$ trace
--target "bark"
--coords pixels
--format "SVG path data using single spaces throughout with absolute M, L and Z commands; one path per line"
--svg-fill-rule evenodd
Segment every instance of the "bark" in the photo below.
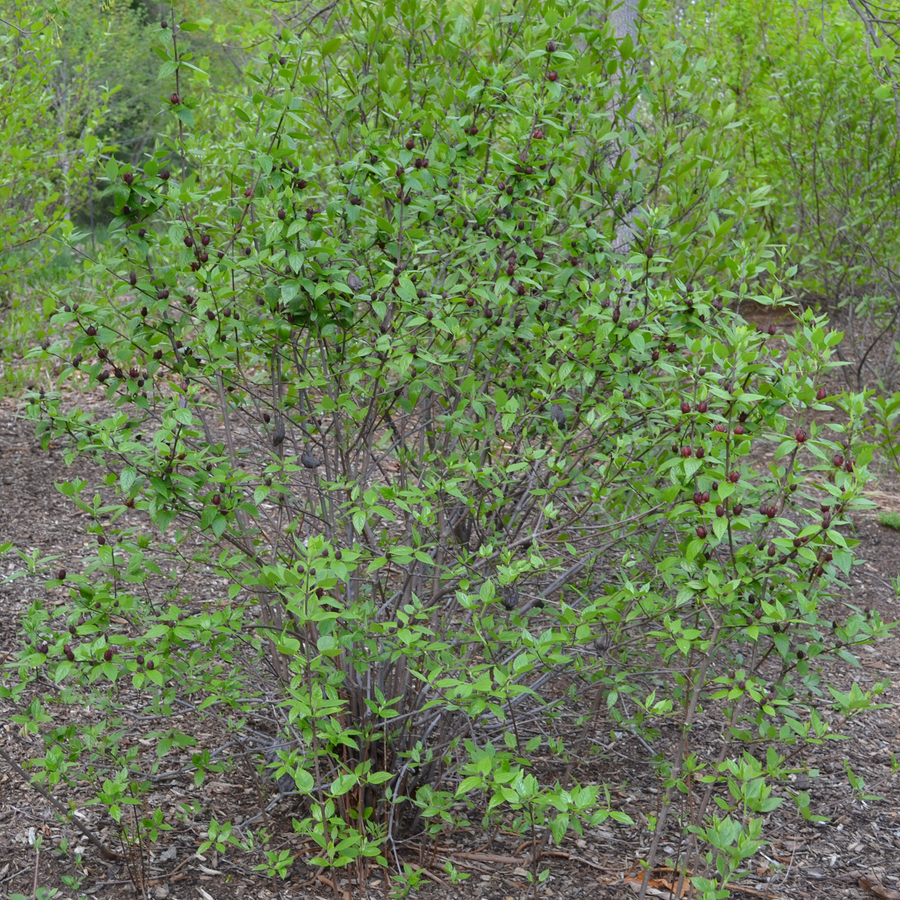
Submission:
M 616 38 L 620 42 L 630 37 L 633 44 L 637 44 L 638 0 L 623 0 L 616 5 L 612 5 L 607 16 Z M 620 223 L 617 227 L 612 249 L 618 253 L 628 253 L 634 239 L 633 214 L 629 213 L 627 221 Z M 635 66 L 633 61 L 628 66 L 620 65 L 618 69 L 620 92 L 621 97 L 628 82 L 633 78 Z M 634 128 L 636 115 L 635 108 L 631 107 L 624 115 L 622 126 L 627 132 Z M 631 162 L 631 174 L 635 174 L 637 161 L 633 156 Z

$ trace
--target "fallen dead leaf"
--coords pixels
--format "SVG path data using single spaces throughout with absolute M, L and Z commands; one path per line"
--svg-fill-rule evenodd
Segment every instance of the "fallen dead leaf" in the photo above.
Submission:
M 865 877 L 860 877 L 858 881 L 859 886 L 882 900 L 900 900 L 900 892 L 887 888 L 879 882 L 871 880 Z
M 646 895 L 656 897 L 665 898 L 665 900 L 673 900 L 674 896 L 671 891 L 663 891 L 649 885 L 646 891 Z M 637 896 L 640 892 L 641 884 L 639 881 L 635 883 L 629 880 L 628 885 L 632 892 Z

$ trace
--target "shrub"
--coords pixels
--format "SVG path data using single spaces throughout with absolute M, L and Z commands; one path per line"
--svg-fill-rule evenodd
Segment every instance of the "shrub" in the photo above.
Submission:
M 0 74 L 5 89 L 0 104 L 0 395 L 35 383 L 35 368 L 20 365 L 23 353 L 46 335 L 45 315 L 33 295 L 41 290 L 39 275 L 50 276 L 54 244 L 50 237 L 71 235 L 70 213 L 84 198 L 90 171 L 105 148 L 96 134 L 104 125 L 109 92 L 89 85 L 82 69 L 93 61 L 96 46 L 80 54 L 80 66 L 61 66 L 60 22 L 65 21 L 67 10 L 53 2 L 45 3 L 17 0 L 6 5 L 0 27 Z
M 893 511 L 884 511 L 879 513 L 878 518 L 879 524 L 894 530 L 900 530 L 900 513 Z
M 69 80 L 53 80 L 58 61 L 58 24 L 55 18 L 66 14 L 54 3 L 43 4 L 22 0 L 12 3 L 0 27 L 0 70 L 4 78 L 4 94 L 0 110 L 0 276 L 0 289 L 7 295 L 13 283 L 46 261 L 50 244 L 39 239 L 66 225 L 72 204 L 81 197 L 88 172 L 102 148 L 95 135 L 103 121 L 108 95 L 104 90 L 85 97 L 85 86 L 76 71 Z
M 750 188 L 771 186 L 770 203 L 762 213 L 763 222 L 799 269 L 793 288 L 799 303 L 828 311 L 844 328 L 846 339 L 837 351 L 848 364 L 840 370 L 850 390 L 886 385 L 892 391 L 899 371 L 895 346 L 898 330 L 897 279 L 894 262 L 897 246 L 898 117 L 891 85 L 881 83 L 883 66 L 890 72 L 891 50 L 862 53 L 869 39 L 855 8 L 836 3 L 823 8 L 800 3 L 783 15 L 773 16 L 764 3 L 739 5 L 699 4 L 678 16 L 677 33 L 691 33 L 718 58 L 724 96 L 737 104 L 744 126 L 740 133 L 736 177 Z
M 46 734 L 48 753 L 35 763 L 48 781 L 105 776 L 98 798 L 124 829 L 158 831 L 162 809 L 129 827 L 126 813 L 151 782 L 126 730 L 116 697 L 127 684 L 152 712 L 218 716 L 302 803 L 294 828 L 319 846 L 311 864 L 348 867 L 370 860 L 416 882 L 400 839 L 431 836 L 474 812 L 487 828 L 501 822 L 531 838 L 534 880 L 544 842 L 625 815 L 611 806 L 603 784 L 579 774 L 599 721 L 663 745 L 665 723 L 680 736 L 650 759 L 666 791 L 648 862 L 652 865 L 674 796 L 704 784 L 691 825 L 707 870 L 694 883 L 712 897 L 760 846 L 762 816 L 777 804 L 765 781 L 783 773 L 788 745 L 827 738 L 817 663 L 879 633 L 881 622 L 859 610 L 832 626 L 817 610 L 852 564 L 852 543 L 840 530 L 860 501 L 868 457 L 859 440 L 862 398 L 844 397 L 847 426 L 815 425 L 837 336 L 810 312 L 778 340 L 750 328 L 727 307 L 780 277 L 763 234 L 744 221 L 754 203 L 727 195 L 727 144 L 713 137 L 733 124 L 732 108 L 700 121 L 695 112 L 705 73 L 677 46 L 654 73 L 616 76 L 632 42 L 615 43 L 596 4 L 579 0 L 508 14 L 497 5 L 347 3 L 262 42 L 249 97 L 190 95 L 180 80 L 178 40 L 195 22 L 165 31 L 159 45 L 180 133 L 136 170 L 110 161 L 105 171 L 118 213 L 112 250 L 60 296 L 50 355 L 65 361 L 64 382 L 107 391 L 108 416 L 65 407 L 61 393 L 34 394 L 27 409 L 42 435 L 108 466 L 107 496 L 89 496 L 81 480 L 59 486 L 89 516 L 97 550 L 81 572 L 58 572 L 48 585 L 70 596 L 62 612 L 38 600 L 28 614 L 14 700 L 42 673 L 106 714 L 107 724 L 81 739 L 62 724 Z M 687 740 L 699 715 L 720 715 L 728 740 L 706 760 Z M 213 819 L 205 846 L 256 848 L 261 836 Z M 191 729 L 176 724 L 151 733 L 159 758 L 194 747 Z M 192 133 L 194 107 L 218 102 L 226 126 L 215 136 Z M 223 764 L 200 747 L 190 757 L 198 782 Z M 284 875 L 296 854 L 271 850 L 259 868 Z M 32 730 L 47 713 L 38 698 L 17 719 Z M 869 704 L 868 694 L 832 698 L 846 715 Z M 763 444 L 776 452 L 768 471 L 753 464 L 750 451 Z M 772 744 L 764 763 L 739 746 L 753 739 Z M 624 254 L 611 249 L 625 221 L 635 236 Z M 531 763 L 537 753 L 558 763 L 551 771 Z

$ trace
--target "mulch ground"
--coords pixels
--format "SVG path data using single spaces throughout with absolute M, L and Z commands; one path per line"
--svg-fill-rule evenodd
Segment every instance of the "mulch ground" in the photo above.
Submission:
M 734 897 L 801 898 L 805 900 L 872 897 L 900 899 L 900 630 L 880 643 L 861 650 L 861 669 L 828 673 L 847 689 L 854 681 L 866 690 L 883 681 L 889 685 L 881 700 L 890 706 L 847 723 L 840 730 L 849 740 L 807 747 L 798 758 L 798 776 L 775 790 L 787 800 L 767 818 L 765 834 L 770 841 L 751 861 L 751 875 L 734 890 Z M 286 897 L 350 898 L 345 881 L 297 862 L 285 882 L 252 871 L 259 858 L 237 853 L 196 855 L 211 814 L 241 822 L 258 814 L 257 787 L 241 761 L 196 789 L 189 774 L 159 781 L 149 801 L 167 811 L 168 830 L 145 860 L 148 898 L 179 900 Z M 656 815 L 660 794 L 645 748 L 628 734 L 608 734 L 595 744 L 595 755 L 578 774 L 583 781 L 593 772 L 611 786 L 613 805 L 632 816 L 634 827 L 610 823 L 552 849 L 541 862 L 552 873 L 536 894 L 548 898 L 634 898 L 639 877 L 638 860 L 648 854 L 648 816 Z M 50 802 L 26 784 L 18 772 L 0 758 L 0 900 L 19 894 L 32 898 L 35 885 L 59 890 L 58 899 L 139 897 L 123 860 L 107 860 L 70 825 L 62 823 Z M 67 470 L 59 450 L 41 451 L 27 422 L 17 418 L 14 402 L 0 401 L 0 541 L 11 541 L 21 550 L 59 556 L 59 564 L 78 571 L 88 543 L 83 515 L 55 488 L 54 482 L 79 477 L 99 486 L 103 473 L 82 460 Z M 528 851 L 518 836 L 499 832 L 491 838 L 475 827 L 441 837 L 439 844 L 419 838 L 398 850 L 400 861 L 423 869 L 420 897 L 467 900 L 515 900 L 533 895 L 526 878 Z M 856 518 L 862 560 L 850 578 L 852 601 L 862 607 L 878 609 L 885 621 L 897 622 L 900 605 L 891 580 L 900 575 L 900 533 L 878 525 L 877 510 Z M 20 644 L 19 617 L 36 596 L 46 592 L 41 579 L 22 579 L 0 586 L 0 660 L 7 660 Z M 40 750 L 10 720 L 12 705 L 0 700 L 0 747 L 22 763 Z M 302 849 L 291 827 L 291 798 L 283 797 L 268 811 L 272 848 Z M 80 813 L 107 845 L 119 851 L 114 823 L 89 806 Z M 891 488 L 893 476 L 887 473 L 871 494 L 881 509 L 900 510 L 900 494 Z M 801 788 L 811 793 L 813 812 L 830 817 L 826 823 L 804 822 L 791 798 Z M 377 872 L 352 897 L 387 897 L 390 887 Z M 227 743 L 227 735 L 208 722 L 202 737 L 212 753 Z M 671 897 L 668 872 L 656 870 L 649 896 Z M 866 799 L 849 788 L 847 766 L 865 782 Z M 181 802 L 197 802 L 201 810 L 194 816 L 176 815 Z M 444 868 L 448 860 L 467 880 L 453 885 Z M 58 787 L 62 803 L 79 798 Z M 678 848 L 664 842 L 663 855 L 674 856 Z M 36 835 L 44 836 L 40 855 L 33 849 Z M 60 852 L 60 840 L 67 839 L 71 855 Z M 19 566 L 15 559 L 6 558 L 10 570 Z

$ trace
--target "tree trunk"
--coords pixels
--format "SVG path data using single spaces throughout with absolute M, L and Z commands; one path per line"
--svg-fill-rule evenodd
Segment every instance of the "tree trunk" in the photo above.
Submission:
M 630 37 L 632 44 L 637 44 L 638 0 L 622 0 L 618 4 L 609 8 L 608 21 L 612 28 L 616 38 L 620 42 Z M 626 221 L 621 223 L 617 227 L 612 249 L 618 253 L 627 253 L 634 241 L 633 214 L 629 213 Z M 620 89 L 620 96 L 624 97 L 626 87 L 634 73 L 635 63 L 633 59 L 628 65 L 620 62 L 618 73 Z M 633 105 L 624 115 L 623 129 L 629 131 L 633 130 L 635 123 L 635 109 Z M 637 160 L 632 156 L 630 169 L 633 176 L 636 170 Z M 620 154 L 624 148 L 618 147 Z

